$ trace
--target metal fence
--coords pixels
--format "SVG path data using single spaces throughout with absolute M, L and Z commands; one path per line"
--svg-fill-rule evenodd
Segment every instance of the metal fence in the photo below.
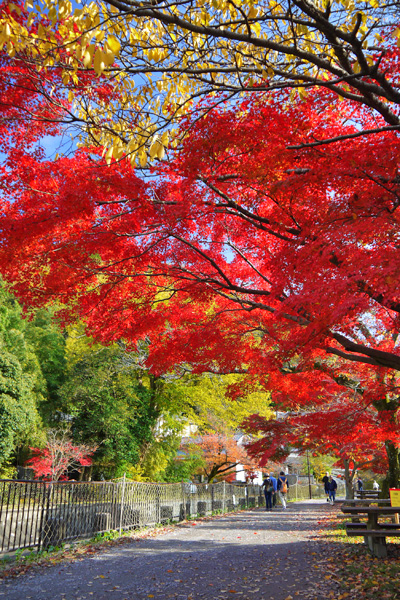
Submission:
M 180 483 L 170 484 L 125 482 L 50 482 L 0 480 L 0 553 L 27 548 L 39 549 L 57 546 L 65 542 L 88 538 L 112 530 L 124 531 L 155 524 L 181 520 L 195 516 L 201 516 L 262 505 L 265 499 L 258 485 L 237 486 L 223 482 L 214 484 L 192 484 Z
M 311 498 L 314 499 L 319 499 L 326 498 L 326 495 L 324 487 L 322 484 L 314 484 L 316 483 L 309 484 L 305 482 L 301 483 L 296 482 L 290 486 L 290 498 L 293 500 L 303 500 Z M 345 496 L 345 486 L 343 482 L 339 481 L 337 483 L 338 487 L 336 493 L 337 496 Z

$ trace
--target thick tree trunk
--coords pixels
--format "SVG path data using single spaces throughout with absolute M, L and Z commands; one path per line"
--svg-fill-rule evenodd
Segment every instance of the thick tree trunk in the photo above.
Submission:
M 389 466 L 387 474 L 384 480 L 382 489 L 383 491 L 383 497 L 389 497 L 389 488 L 399 488 L 400 476 L 400 449 L 396 447 L 390 440 L 385 443 Z
M 388 471 L 382 485 L 383 498 L 389 498 L 389 488 L 398 488 L 400 480 L 400 457 L 399 459 L 400 450 L 398 450 L 390 439 L 385 442 L 386 451 L 388 459 Z M 376 409 L 390 415 L 391 420 L 394 421 L 396 417 L 396 414 L 400 404 L 400 398 L 398 397 L 390 399 L 387 397 L 373 403 Z

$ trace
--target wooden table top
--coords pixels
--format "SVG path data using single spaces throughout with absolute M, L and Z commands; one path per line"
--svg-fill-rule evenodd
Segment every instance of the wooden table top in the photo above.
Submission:
M 381 505 L 385 504 L 390 505 L 390 499 L 376 499 L 368 498 L 370 499 L 363 498 L 365 499 L 348 499 L 343 501 L 344 506 L 348 505 L 355 504 L 362 506 L 364 505 L 368 505 L 372 503 Z
M 373 513 L 380 514 L 387 514 L 400 513 L 400 507 L 386 506 L 364 506 L 358 505 L 360 506 L 342 506 L 342 512 L 347 513 L 352 513 L 356 514 L 358 513 L 375 514 Z

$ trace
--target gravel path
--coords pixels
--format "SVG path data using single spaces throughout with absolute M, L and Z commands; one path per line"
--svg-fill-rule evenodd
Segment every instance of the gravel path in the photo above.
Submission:
M 258 509 L 237 513 L 212 520 L 181 524 L 165 534 L 149 539 L 139 539 L 80 560 L 33 571 L 15 579 L 5 579 L 0 586 L 0 597 L 10 600 L 143 600 L 149 598 L 164 600 L 170 598 L 180 600 L 228 600 L 236 597 L 242 600 L 305 600 L 326 600 L 328 593 L 337 592 L 337 583 L 324 584 L 323 563 L 326 546 L 318 541 L 319 521 L 326 515 L 338 509 L 320 501 L 308 501 L 291 504 L 285 512 L 279 507 L 272 512 Z

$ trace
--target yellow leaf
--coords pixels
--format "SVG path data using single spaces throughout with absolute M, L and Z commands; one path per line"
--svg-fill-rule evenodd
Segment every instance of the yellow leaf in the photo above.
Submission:
M 104 70 L 106 66 L 104 60 L 103 52 L 99 49 L 97 49 L 94 56 L 93 67 L 95 72 L 99 77 Z
M 111 146 L 107 151 L 105 156 L 105 160 L 108 166 L 109 165 L 110 165 L 113 155 L 113 147 Z
M 45 29 L 43 27 L 41 23 L 39 23 L 38 28 L 38 37 L 42 39 L 44 39 L 46 37 L 45 33 Z
M 165 149 L 163 145 L 164 144 L 159 143 L 158 146 L 158 151 L 157 156 L 159 160 L 162 160 L 165 156 Z
M 115 59 L 115 55 L 112 50 L 106 47 L 105 51 L 103 53 L 103 58 L 106 65 L 106 66 L 110 66 L 114 63 Z
M 83 63 L 86 68 L 88 68 L 90 67 L 92 63 L 95 46 L 92 44 L 91 44 L 84 54 Z
M 121 45 L 119 41 L 116 37 L 112 35 L 113 36 L 108 37 L 107 40 L 107 44 L 111 50 L 114 54 L 114 55 L 118 55 Z
M 252 19 L 256 17 L 258 14 L 258 9 L 253 6 L 249 9 L 248 18 Z
M 156 137 L 154 137 L 152 142 L 150 145 L 149 153 L 150 155 L 151 160 L 152 160 L 157 156 L 158 156 L 160 149 L 159 147 L 162 146 L 162 145 L 159 140 L 157 135 Z
M 169 133 L 170 132 L 166 131 L 162 134 L 161 141 L 164 146 L 167 146 L 169 141 Z
M 147 163 L 147 155 L 145 151 L 142 151 L 139 158 L 139 162 L 141 167 L 145 167 Z
M 98 30 L 97 32 L 96 30 L 95 36 L 97 41 L 100 42 L 104 39 L 105 35 L 104 31 L 102 30 Z

